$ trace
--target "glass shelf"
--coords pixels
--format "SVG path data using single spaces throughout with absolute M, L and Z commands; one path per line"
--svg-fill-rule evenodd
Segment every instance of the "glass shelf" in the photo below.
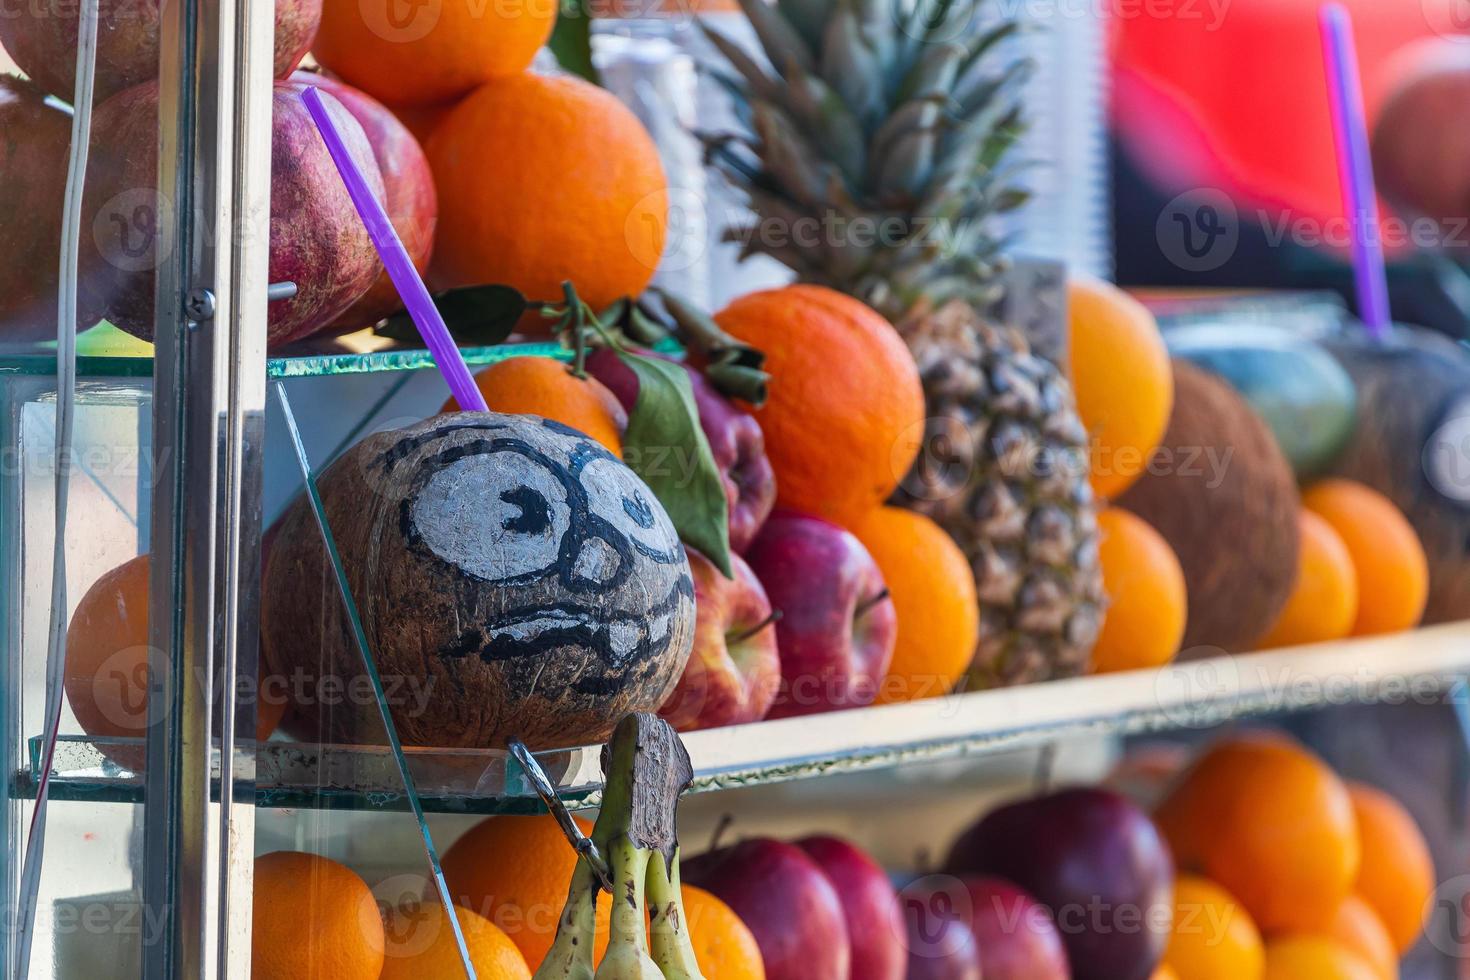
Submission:
M 267 375 L 271 378 L 296 378 L 431 369 L 435 366 L 427 349 L 409 346 L 375 335 L 370 329 L 337 337 L 311 338 L 277 352 L 267 360 Z M 85 378 L 151 378 L 153 373 L 153 346 L 102 322 L 78 337 L 78 376 Z M 0 347 L 0 375 L 54 376 L 56 372 L 55 342 L 37 345 Z M 468 364 L 485 365 L 513 356 L 531 354 L 567 358 L 571 355 L 556 342 L 521 342 L 494 346 L 460 348 Z
M 957 757 L 999 753 L 1075 735 L 1116 735 L 1216 725 L 1226 721 L 1343 704 L 1420 702 L 1435 703 L 1465 699 L 1470 660 L 1470 622 L 1393 635 L 1258 654 L 1220 657 L 1143 671 L 1077 679 L 684 734 L 696 774 L 692 792 L 707 792 Z M 402 810 L 402 788 L 387 747 L 331 746 L 271 740 L 257 754 L 257 806 L 368 810 Z M 533 812 L 541 807 L 529 785 L 503 751 L 406 749 L 425 810 L 458 813 Z M 113 761 L 139 743 L 70 738 L 59 748 L 52 792 L 65 799 L 131 801 L 141 797 L 141 776 Z M 540 753 L 537 757 L 570 806 L 595 807 L 600 797 L 599 749 L 593 747 Z M 33 769 L 16 775 L 16 792 L 26 796 L 33 788 Z

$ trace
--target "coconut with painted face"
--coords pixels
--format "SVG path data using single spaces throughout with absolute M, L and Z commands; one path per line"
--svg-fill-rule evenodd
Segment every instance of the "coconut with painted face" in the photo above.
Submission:
M 406 744 L 482 748 L 521 738 L 534 749 L 604 742 L 619 719 L 631 712 L 656 710 L 676 685 L 691 651 L 696 617 L 688 560 L 669 517 L 645 484 L 617 458 L 576 430 L 534 417 L 458 412 L 366 438 L 330 466 L 319 480 L 324 507 L 400 735 Z M 262 645 L 273 672 L 291 679 L 293 704 L 284 727 L 299 737 L 316 741 L 375 742 L 383 738 L 374 700 L 362 697 L 364 671 L 310 507 L 303 497 L 282 518 L 267 560 Z

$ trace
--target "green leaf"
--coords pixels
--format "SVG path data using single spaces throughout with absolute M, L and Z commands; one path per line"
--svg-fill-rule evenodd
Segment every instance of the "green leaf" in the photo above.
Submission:
M 599 85 L 600 80 L 592 59 L 590 36 L 591 14 L 584 0 L 563 0 L 558 17 L 547 45 L 563 69 Z
M 717 323 L 694 304 L 675 293 L 655 287 L 655 291 L 673 322 L 677 337 L 686 348 L 700 352 L 705 362 L 704 375 L 719 392 L 727 397 L 740 399 L 758 408 L 766 403 L 770 376 L 764 369 L 765 353 L 729 335 Z
M 480 285 L 454 289 L 434 294 L 432 298 L 456 343 L 462 346 L 494 346 L 504 341 L 513 331 L 529 305 L 525 297 L 512 287 L 501 285 Z M 406 309 L 386 319 L 374 329 L 377 335 L 409 343 L 423 343 L 419 331 Z
M 666 510 L 682 539 L 708 557 L 728 579 L 733 577 L 728 534 L 728 504 L 723 483 L 698 417 L 692 387 L 685 369 L 676 363 L 619 350 L 618 358 L 638 375 L 639 390 L 623 440 L 625 462 L 645 481 Z

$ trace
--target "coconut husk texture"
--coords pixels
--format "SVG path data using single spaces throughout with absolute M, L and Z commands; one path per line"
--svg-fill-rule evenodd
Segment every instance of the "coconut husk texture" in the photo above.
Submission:
M 647 486 L 617 458 L 574 429 L 530 416 L 456 412 L 367 437 L 327 468 L 319 482 L 323 505 L 399 735 L 407 745 L 495 749 L 518 737 L 534 749 L 602 743 L 629 712 L 656 711 L 676 684 L 691 652 L 695 615 L 693 585 L 683 548 L 667 514 Z M 366 695 L 364 666 L 308 500 L 295 500 L 275 530 L 265 569 L 262 646 L 272 672 L 289 679 L 293 702 L 283 727 L 300 738 L 321 742 L 382 743 L 384 733 L 375 699 Z
M 1358 422 L 1354 435 L 1334 466 L 1334 473 L 1369 485 L 1391 499 L 1412 523 L 1425 549 L 1430 569 L 1430 590 L 1423 622 L 1434 623 L 1470 619 L 1470 353 L 1438 334 L 1399 327 L 1388 341 L 1380 345 L 1364 337 L 1331 342 L 1328 347 L 1352 377 L 1358 391 Z
M 1174 362 L 1175 401 L 1168 429 L 1144 476 L 1117 502 L 1148 522 L 1167 539 L 1181 562 L 1188 589 L 1188 620 L 1180 657 L 1199 658 L 1218 651 L 1247 651 L 1271 628 L 1291 593 L 1297 571 L 1299 493 L 1289 464 L 1265 422 L 1224 380 L 1177 358 Z

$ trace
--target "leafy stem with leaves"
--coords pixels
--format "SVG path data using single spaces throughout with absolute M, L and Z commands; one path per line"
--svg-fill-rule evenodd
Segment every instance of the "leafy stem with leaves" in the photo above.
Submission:
M 578 296 L 572 282 L 563 283 L 564 303 L 542 307 L 542 315 L 555 321 L 553 329 L 573 351 L 572 371 L 584 378 L 588 341 L 595 337 L 635 373 L 640 387 L 623 437 L 624 461 L 644 480 L 665 509 L 682 539 L 708 557 L 728 578 L 733 576 L 729 543 L 728 504 L 722 479 L 701 424 L 689 377 L 682 365 L 630 349 L 620 332 L 612 329 Z

